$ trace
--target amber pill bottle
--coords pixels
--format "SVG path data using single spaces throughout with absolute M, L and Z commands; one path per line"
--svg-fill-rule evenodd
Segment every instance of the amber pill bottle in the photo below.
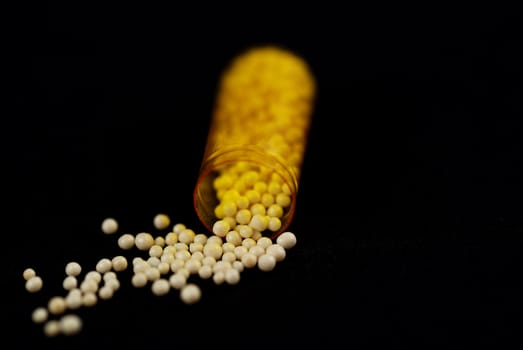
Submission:
M 220 78 L 205 149 L 193 195 L 194 207 L 201 222 L 211 231 L 218 220 L 226 221 L 230 228 L 250 226 L 255 234 L 274 238 L 286 230 L 294 217 L 300 174 L 306 148 L 313 111 L 316 89 L 314 77 L 306 61 L 295 53 L 283 47 L 268 45 L 249 48 L 234 57 Z

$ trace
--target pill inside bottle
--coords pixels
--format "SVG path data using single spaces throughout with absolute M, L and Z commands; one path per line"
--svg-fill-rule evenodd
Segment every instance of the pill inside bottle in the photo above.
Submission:
M 220 232 L 235 230 L 246 235 L 276 237 L 287 229 L 294 216 L 300 176 L 312 118 L 316 88 L 315 80 L 309 65 L 302 57 L 286 48 L 272 45 L 249 48 L 233 59 L 223 72 L 219 84 L 203 157 L 193 195 L 194 207 L 199 218 L 208 230 L 219 227 Z

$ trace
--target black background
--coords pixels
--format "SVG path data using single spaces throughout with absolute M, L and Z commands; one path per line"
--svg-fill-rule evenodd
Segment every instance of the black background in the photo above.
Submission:
M 230 6 L 196 3 L 193 7 L 155 3 L 99 5 L 43 2 L 13 10 L 6 44 L 8 97 L 14 107 L 3 112 L 4 193 L 5 280 L 7 333 L 14 335 L 14 347 L 126 347 L 163 346 L 200 348 L 206 345 L 241 347 L 283 346 L 301 344 L 360 349 L 403 346 L 416 348 L 463 349 L 482 345 L 520 348 L 522 320 L 523 176 L 522 157 L 522 64 L 521 6 L 506 3 L 495 8 L 483 6 L 342 5 L 246 3 Z M 192 208 L 192 192 L 204 147 L 219 75 L 227 63 L 242 50 L 258 44 L 278 44 L 295 51 L 309 62 L 318 83 L 318 93 L 300 186 L 296 216 L 290 227 L 299 241 L 272 273 L 248 269 L 236 287 L 199 282 L 204 293 L 198 305 L 183 305 L 174 291 L 163 297 L 154 297 L 149 289 L 134 289 L 130 284 L 130 270 L 121 274 L 122 287 L 113 298 L 90 309 L 78 309 L 85 325 L 79 336 L 48 339 L 30 317 L 31 311 L 61 291 L 65 263 L 74 260 L 91 270 L 100 258 L 123 254 L 116 244 L 117 236 L 102 235 L 99 224 L 107 216 L 118 218 L 121 232 L 153 231 L 151 218 L 160 211 L 198 231 L 203 230 Z M 31 294 L 25 290 L 21 271 L 32 266 L 44 280 L 43 292 Z M 139 252 L 124 253 L 130 258 Z

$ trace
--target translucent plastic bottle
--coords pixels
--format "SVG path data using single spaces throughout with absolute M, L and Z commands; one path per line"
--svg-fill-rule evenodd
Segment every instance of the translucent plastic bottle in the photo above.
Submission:
M 275 46 L 262 46 L 248 49 L 237 56 L 224 71 L 221 78 L 199 176 L 194 191 L 194 207 L 202 223 L 211 231 L 218 220 L 227 222 L 230 230 L 252 228 L 241 231 L 274 238 L 287 229 L 294 215 L 300 174 L 310 127 L 316 88 L 314 78 L 306 62 L 296 54 L 284 48 Z

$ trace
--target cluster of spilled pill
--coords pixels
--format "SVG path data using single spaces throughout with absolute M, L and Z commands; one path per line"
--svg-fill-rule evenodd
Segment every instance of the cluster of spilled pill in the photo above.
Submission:
M 202 295 L 200 287 L 195 283 L 188 281 L 190 275 L 195 275 L 203 279 L 211 279 L 217 285 L 224 283 L 233 285 L 240 281 L 240 275 L 244 270 L 257 267 L 263 271 L 271 271 L 286 255 L 286 251 L 296 245 L 296 236 L 290 231 L 283 232 L 274 241 L 264 236 L 255 238 L 232 234 L 223 236 L 197 233 L 181 223 L 176 223 L 168 233 L 156 237 L 150 232 L 140 232 L 136 234 L 126 233 L 120 235 L 117 242 L 120 249 L 128 251 L 135 248 L 139 251 L 144 252 L 143 256 L 136 256 L 128 264 L 128 259 L 123 255 L 100 259 L 92 270 L 86 271 L 81 279 L 82 267 L 77 261 L 68 262 L 65 267 L 65 277 L 62 284 L 66 295 L 55 295 L 49 299 L 47 305 L 35 307 L 31 317 L 35 323 L 43 325 L 44 334 L 49 337 L 78 334 L 81 330 L 83 325 L 82 319 L 73 312 L 81 307 L 94 307 L 98 301 L 112 298 L 121 285 L 117 274 L 131 266 L 133 270 L 131 281 L 132 286 L 139 288 L 150 286 L 152 293 L 157 296 L 166 295 L 173 289 L 179 291 L 179 298 L 186 304 L 193 304 L 199 301 Z M 35 293 L 43 289 L 43 281 L 33 268 L 29 267 L 23 271 L 26 290 L 31 293 Z M 159 230 L 165 230 L 172 226 L 170 218 L 167 214 L 157 214 L 153 220 L 154 227 Z M 119 232 L 118 221 L 113 218 L 106 218 L 102 223 L 101 228 L 104 234 L 115 234 Z

